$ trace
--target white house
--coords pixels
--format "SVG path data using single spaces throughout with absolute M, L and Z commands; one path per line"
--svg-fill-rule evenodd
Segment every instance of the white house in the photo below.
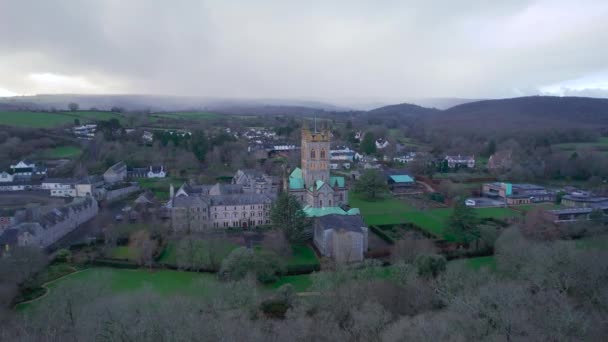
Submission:
M 45 176 L 47 173 L 47 168 L 25 160 L 21 160 L 21 161 L 14 165 L 10 165 L 11 170 L 14 178 L 26 178 L 28 179 L 34 176 Z
M 416 156 L 416 152 L 410 152 L 406 154 L 401 156 L 395 157 L 394 156 L 393 161 L 403 163 L 408 163 L 414 161 Z
M 41 188 L 45 190 L 49 190 L 52 197 L 81 197 L 92 196 L 92 192 L 93 188 L 89 180 L 85 180 L 63 179 L 46 179 L 41 183 Z
M 162 178 L 166 177 L 166 171 L 164 170 L 164 166 L 150 166 L 147 174 L 147 178 Z
M 459 155 L 446 155 L 445 159 L 448 163 L 448 168 L 463 167 L 474 168 L 475 166 L 475 160 L 474 156 L 469 156 L 463 155 L 457 154 Z
M 142 139 L 144 143 L 152 143 L 154 139 L 153 133 L 148 131 L 144 131 L 142 135 Z
M 375 143 L 377 149 L 383 149 L 389 146 L 389 141 L 383 138 L 380 138 L 376 140 Z
M 13 182 L 14 178 L 13 175 L 12 175 L 7 172 L 4 171 L 0 173 L 0 183 L 6 183 Z

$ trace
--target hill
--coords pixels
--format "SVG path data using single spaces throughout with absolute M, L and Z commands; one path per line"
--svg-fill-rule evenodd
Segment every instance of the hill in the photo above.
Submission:
M 608 99 L 576 97 L 532 96 L 505 99 L 485 100 L 458 105 L 443 111 L 438 115 L 431 118 L 432 123 L 444 125 L 465 124 L 476 126 L 485 126 L 489 124 L 495 126 L 503 124 L 510 125 L 526 125 L 540 123 L 550 126 L 568 124 L 574 126 L 608 125 Z
M 391 116 L 393 119 L 395 116 L 404 117 L 413 117 L 424 116 L 439 113 L 440 110 L 433 108 L 428 108 L 413 104 L 405 103 L 401 103 L 403 104 L 390 105 L 374 109 L 366 112 L 376 117 L 381 116 Z

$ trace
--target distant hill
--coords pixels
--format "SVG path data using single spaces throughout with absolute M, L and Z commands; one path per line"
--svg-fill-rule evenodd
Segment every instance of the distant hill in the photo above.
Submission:
M 587 125 L 608 125 L 608 99 L 576 97 L 532 96 L 506 99 L 486 100 L 457 105 L 444 111 L 430 119 L 435 123 L 444 125 L 461 124 L 468 124 L 474 126 L 491 124 L 492 125 L 507 124 L 511 125 L 520 124 L 540 123 L 548 125 L 568 123 L 574 126 Z
M 478 102 L 484 99 L 476 99 L 454 98 L 418 98 L 412 99 L 407 101 L 407 102 L 418 105 L 424 107 L 431 108 L 435 108 L 443 110 L 462 104 L 473 102 Z
M 368 111 L 367 113 L 374 116 L 382 116 L 405 117 L 411 117 L 424 116 L 439 113 L 440 110 L 432 108 L 428 108 L 413 104 L 405 103 L 400 104 L 391 105 L 378 108 Z

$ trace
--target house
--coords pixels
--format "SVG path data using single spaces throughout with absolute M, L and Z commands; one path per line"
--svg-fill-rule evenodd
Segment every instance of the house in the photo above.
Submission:
M 389 146 L 389 141 L 383 138 L 378 138 L 375 142 L 376 148 L 379 150 L 383 149 Z
M 364 254 L 368 248 L 368 229 L 360 215 L 349 215 L 331 214 L 315 218 L 314 225 L 313 240 L 315 245 L 321 254 L 331 258 L 340 263 L 358 262 L 364 260 Z
M 128 178 L 166 178 L 166 172 L 163 165 L 159 166 L 152 166 L 141 168 L 134 168 L 127 171 Z
M 272 176 L 270 176 L 259 170 L 251 169 L 244 169 L 242 170 L 238 170 L 232 180 L 232 184 L 237 184 L 242 185 L 243 193 L 257 193 L 269 195 L 274 198 L 277 195 L 279 187 L 279 178 Z
M 122 161 L 120 161 L 109 168 L 103 175 L 104 181 L 107 183 L 111 184 L 125 181 L 127 177 L 127 168 L 126 164 Z
M 487 166 L 489 170 L 507 170 L 511 169 L 513 161 L 512 160 L 512 150 L 505 150 L 503 151 L 499 151 L 491 155 L 488 161 Z
M 53 197 L 84 197 L 93 195 L 93 187 L 91 183 L 87 178 L 81 180 L 69 179 L 53 178 L 49 178 L 42 181 L 41 185 L 41 189 L 46 190 L 50 190 L 50 195 Z
M 37 180 L 16 179 L 12 182 L 0 182 L 0 191 L 16 191 L 37 190 L 41 190 L 41 181 Z
M 146 144 L 152 144 L 154 140 L 154 136 L 152 132 L 148 131 L 144 131 L 142 135 L 142 141 Z
M 537 185 L 521 183 L 522 184 L 516 184 L 500 182 L 496 182 L 492 183 L 487 183 L 482 186 L 482 192 L 485 197 L 503 200 L 508 205 L 517 205 L 544 202 L 551 202 L 555 201 L 556 196 L 555 192 L 547 190 L 545 187 Z
M 400 156 L 398 156 L 393 158 L 393 161 L 405 164 L 411 162 L 415 160 L 416 156 L 416 152 L 409 152 L 405 154 Z
M 72 128 L 72 131 L 75 136 L 80 139 L 87 140 L 92 140 L 94 137 L 97 129 L 97 125 L 95 124 L 84 124 L 86 125 L 77 126 Z
M 459 155 L 446 155 L 444 159 L 445 160 L 447 161 L 447 164 L 449 168 L 463 167 L 470 168 L 474 168 L 475 166 L 475 160 L 474 156 L 469 156 L 463 155 L 457 154 Z
M 47 173 L 47 168 L 43 165 L 32 162 L 26 160 L 22 160 L 14 165 L 10 165 L 11 172 L 15 180 L 16 179 L 22 179 L 43 178 Z
M 5 171 L 4 171 L 0 173 L 0 183 L 9 183 L 13 182 L 14 178 L 13 175 L 12 175 Z

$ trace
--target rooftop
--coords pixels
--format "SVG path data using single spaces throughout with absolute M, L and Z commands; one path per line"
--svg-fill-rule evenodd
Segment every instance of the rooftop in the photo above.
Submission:
M 360 212 L 358 208 L 351 208 L 350 210 L 346 211 L 339 207 L 329 207 L 317 208 L 306 206 L 303 210 L 306 216 L 311 217 L 320 217 L 328 215 L 344 215 L 348 216 L 353 215 L 360 215 Z
M 348 215 L 331 214 L 316 218 L 318 223 L 324 230 L 334 229 L 335 230 L 344 230 L 356 232 L 363 232 L 362 228 L 367 227 L 362 218 L 361 215 Z

